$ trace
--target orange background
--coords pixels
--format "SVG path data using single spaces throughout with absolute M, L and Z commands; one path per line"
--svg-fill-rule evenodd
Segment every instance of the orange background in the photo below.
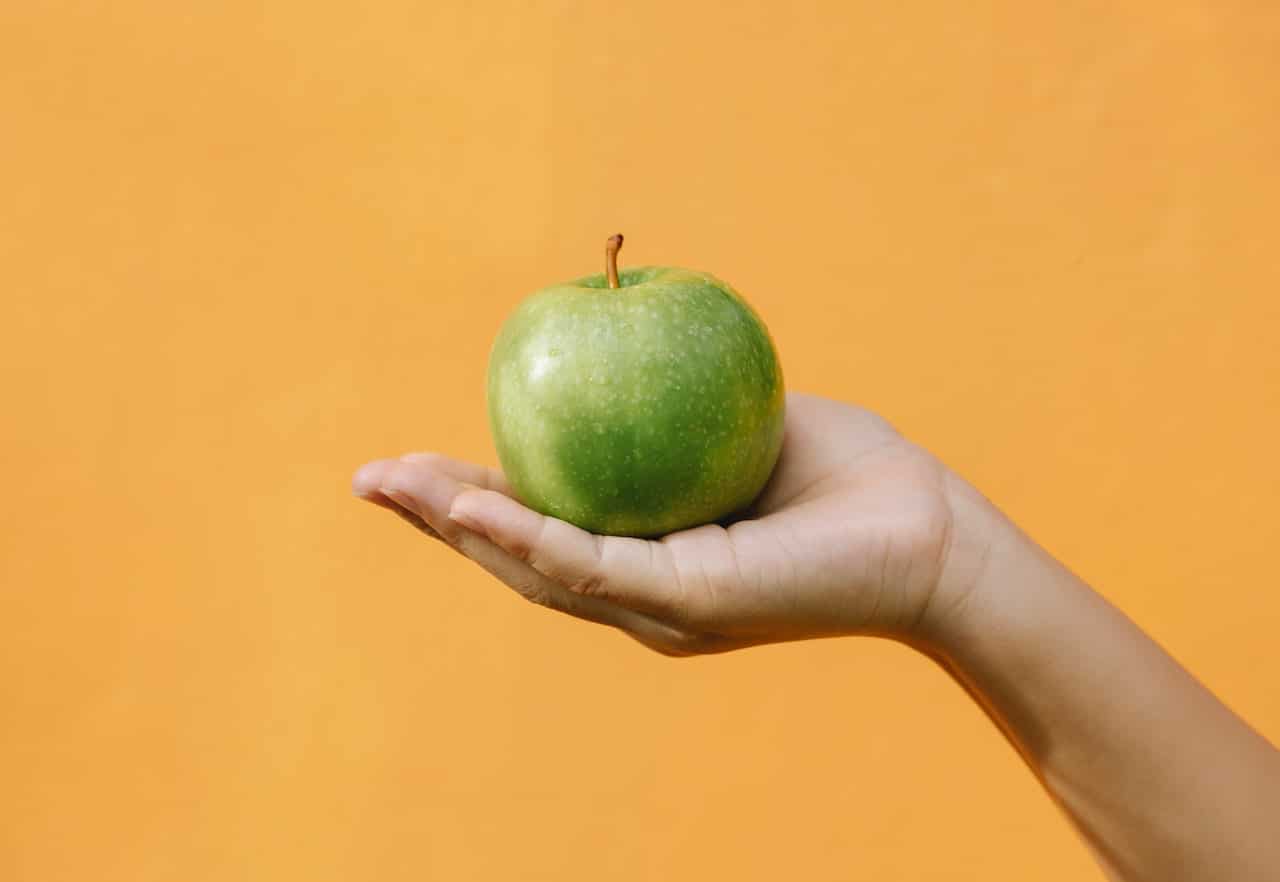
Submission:
M 187 3 L 9 2 L 0 13 L 0 345 L 6 502 L 0 509 L 0 877 L 9 880 L 747 880 L 1100 878 L 1074 834 L 980 711 L 930 662 L 881 640 L 822 641 L 675 663 L 620 636 L 524 604 L 471 566 L 347 493 L 350 470 L 370 457 L 430 447 L 493 462 L 482 402 L 486 352 L 501 319 L 526 292 L 597 269 L 605 235 L 626 232 L 624 263 L 674 263 L 719 273 L 755 303 L 774 331 L 790 386 L 871 405 L 951 463 L 1134 617 L 1273 740 L 1280 736 L 1276 569 L 1280 380 L 1277 221 L 1280 198 L 1280 8 L 1273 3 L 739 3 Z

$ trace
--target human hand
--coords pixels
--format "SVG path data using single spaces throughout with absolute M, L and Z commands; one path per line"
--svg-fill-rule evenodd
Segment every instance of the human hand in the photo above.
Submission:
M 782 455 L 761 497 L 737 522 L 679 531 L 655 541 L 595 535 L 526 508 L 512 498 L 500 472 L 430 453 L 368 463 L 354 475 L 355 494 L 394 511 L 484 567 L 532 602 L 618 628 L 664 655 L 695 655 L 778 641 L 850 634 L 876 634 L 907 642 L 936 659 L 989 713 L 1092 845 L 1110 878 L 1176 880 L 1274 878 L 1280 860 L 1272 830 L 1280 805 L 1280 761 L 1274 747 L 1237 717 L 1128 619 L 1027 537 L 972 488 L 873 414 L 852 406 L 811 396 L 789 395 Z
M 517 502 L 499 471 L 430 453 L 369 462 L 355 473 L 353 493 L 392 510 L 479 564 L 527 599 L 556 610 L 621 629 L 650 648 L 669 655 L 694 655 L 780 641 L 861 633 L 926 643 L 949 613 L 963 602 L 983 538 L 957 515 L 969 506 L 957 504 L 959 481 L 940 463 L 867 410 L 821 398 L 791 393 L 787 401 L 786 432 L 779 462 L 765 490 L 749 511 L 731 525 L 705 525 L 651 540 L 596 535 L 531 510 Z

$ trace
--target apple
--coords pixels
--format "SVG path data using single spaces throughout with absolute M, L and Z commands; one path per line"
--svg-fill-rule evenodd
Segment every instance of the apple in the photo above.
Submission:
M 657 265 L 617 270 L 621 234 L 607 240 L 606 272 L 545 288 L 522 301 L 501 327 L 489 357 L 486 400 L 492 434 L 502 467 L 517 497 L 529 507 L 596 533 L 649 537 L 725 519 L 747 507 L 760 493 L 775 466 L 782 443 L 785 405 L 783 377 L 773 342 L 757 313 L 728 285 L 705 273 Z

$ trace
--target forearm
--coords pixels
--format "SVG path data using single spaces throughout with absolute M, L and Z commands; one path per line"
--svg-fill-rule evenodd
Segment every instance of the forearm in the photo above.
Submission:
M 954 614 L 951 629 L 934 654 L 988 711 L 1092 845 L 1113 878 L 1125 880 L 1280 880 L 1280 752 L 1231 712 L 1124 615 L 993 512 L 991 530 L 995 538 L 976 585 Z

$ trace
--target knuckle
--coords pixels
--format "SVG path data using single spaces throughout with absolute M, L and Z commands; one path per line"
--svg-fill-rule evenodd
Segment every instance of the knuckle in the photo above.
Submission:
M 534 582 L 524 581 L 512 586 L 519 595 L 527 601 L 535 605 L 545 607 L 553 607 L 551 594 L 542 586 Z
M 611 595 L 607 579 L 597 570 L 592 570 L 569 582 L 567 587 L 575 593 L 587 597 L 594 597 L 609 600 Z
M 480 562 L 483 551 L 483 540 L 466 530 L 458 528 L 451 524 L 445 524 L 438 532 L 439 538 L 448 545 L 474 561 Z
M 535 535 L 531 537 L 520 535 L 510 536 L 507 540 L 505 547 L 507 551 L 517 558 L 527 563 L 536 570 L 546 575 L 550 575 L 550 565 L 537 550 L 543 546 L 549 521 L 545 517 L 539 524 Z
M 507 537 L 502 544 L 503 549 L 517 559 L 523 562 L 528 563 L 536 569 L 540 569 L 535 559 L 531 544 L 524 540 L 518 537 Z
M 563 598 L 549 582 L 535 573 L 527 573 L 506 582 L 512 588 L 524 599 L 533 605 L 561 612 L 569 611 Z

